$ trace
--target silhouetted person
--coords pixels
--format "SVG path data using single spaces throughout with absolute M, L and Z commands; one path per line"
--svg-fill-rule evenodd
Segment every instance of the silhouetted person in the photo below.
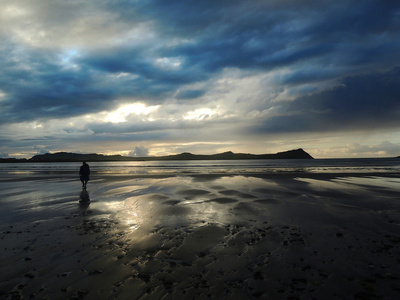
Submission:
M 81 179 L 83 189 L 86 189 L 87 182 L 89 181 L 90 170 L 89 165 L 85 162 L 83 162 L 82 167 L 81 165 L 79 173 L 80 177 L 80 181 Z

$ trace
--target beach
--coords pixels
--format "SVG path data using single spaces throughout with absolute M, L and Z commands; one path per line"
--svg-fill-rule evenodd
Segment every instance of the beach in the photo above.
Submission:
M 229 168 L 223 165 L 202 169 L 201 165 L 157 168 L 133 167 L 129 169 L 91 165 L 93 171 L 86 191 L 82 189 L 78 177 L 79 163 L 68 169 L 47 169 L 44 162 L 39 168 L 9 165 L 3 168 L 0 178 L 1 224 L 0 299 L 367 299 L 398 299 L 400 295 L 400 204 L 399 200 L 400 182 L 399 172 L 373 171 L 343 171 L 343 167 L 317 172 L 304 171 L 304 168 L 276 169 L 270 172 L 254 167 Z

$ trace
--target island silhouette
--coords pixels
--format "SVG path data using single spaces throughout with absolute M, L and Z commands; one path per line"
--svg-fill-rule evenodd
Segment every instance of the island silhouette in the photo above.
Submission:
M 273 154 L 261 154 L 239 153 L 234 153 L 230 151 L 222 153 L 209 155 L 195 154 L 187 152 L 175 155 L 161 156 L 133 157 L 118 155 L 107 155 L 91 153 L 91 154 L 70 153 L 66 152 L 49 153 L 36 155 L 29 159 L 18 159 L 12 158 L 0 159 L 0 162 L 80 162 L 84 161 L 88 162 L 103 161 L 144 161 L 189 160 L 228 160 L 251 159 L 313 159 L 313 157 L 302 149 L 298 149 L 280 152 Z

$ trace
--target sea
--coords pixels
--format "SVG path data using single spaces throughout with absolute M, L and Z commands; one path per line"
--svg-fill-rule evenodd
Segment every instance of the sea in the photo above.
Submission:
M 202 174 L 224 174 L 228 175 L 255 174 L 288 174 L 292 173 L 301 174 L 327 174 L 332 173 L 336 174 L 340 173 L 347 174 L 384 174 L 396 177 L 400 172 L 400 158 L 347 158 L 343 159 L 293 159 L 287 160 L 283 159 L 275 160 L 203 160 L 181 161 L 135 161 L 89 162 L 92 174 L 92 176 L 111 175 L 126 175 L 139 176 L 151 175 L 180 176 Z M 4 163 L 0 164 L 0 178 L 18 176 L 76 176 L 81 163 L 77 162 L 47 162 L 43 163 Z

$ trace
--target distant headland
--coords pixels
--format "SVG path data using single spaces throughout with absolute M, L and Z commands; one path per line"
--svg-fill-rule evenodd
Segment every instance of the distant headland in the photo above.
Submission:
M 143 157 L 133 157 L 118 155 L 87 154 L 61 152 L 36 155 L 29 159 L 4 158 L 0 159 L 0 163 L 13 162 L 80 162 L 85 161 L 89 162 L 104 161 L 163 161 L 170 160 L 168 161 L 177 160 L 228 160 L 251 159 L 312 159 L 314 158 L 301 148 L 298 149 L 275 153 L 276 154 L 258 154 L 234 153 L 230 151 L 218 154 L 206 155 L 202 155 L 192 154 L 187 152 L 175 155 Z

